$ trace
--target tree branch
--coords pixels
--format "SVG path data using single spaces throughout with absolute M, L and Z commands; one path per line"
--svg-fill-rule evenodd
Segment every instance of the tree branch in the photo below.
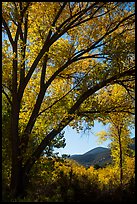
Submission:
M 67 93 L 57 100 L 52 104 L 48 107 L 41 111 L 37 116 L 38 117 L 39 116 L 46 111 L 51 108 L 57 103 L 63 99 L 64 98 L 78 86 L 89 73 L 91 71 L 90 69 L 89 72 L 88 72 L 83 76 L 85 77 L 81 77 L 83 78 L 79 81 L 78 82 L 72 89 L 70 89 Z
M 88 90 L 82 94 L 75 104 L 72 106 L 68 112 L 68 117 L 63 118 L 61 122 L 59 123 L 57 128 L 52 130 L 49 134 L 45 137 L 37 148 L 26 162 L 24 167 L 27 172 L 29 172 L 31 168 L 37 159 L 41 154 L 45 148 L 55 136 L 67 126 L 74 118 L 74 114 L 75 112 L 80 106 L 88 97 L 108 84 L 113 82 L 115 79 L 129 75 L 136 71 L 134 70 L 128 70 L 118 75 L 116 75 L 110 78 L 105 80 L 106 81 L 101 82 Z
M 136 99 L 131 95 L 130 91 L 126 85 L 121 81 L 120 80 L 116 80 L 116 81 L 119 85 L 123 86 L 129 95 L 134 101 Z
M 65 27 L 65 25 L 66 23 L 67 27 L 71 27 L 69 26 L 73 24 L 72 23 L 73 23 L 77 20 L 89 10 L 94 7 L 94 6 L 98 4 L 99 3 L 94 2 L 96 3 L 94 3 L 90 6 L 87 8 L 83 8 L 85 9 L 81 10 L 73 15 L 74 16 L 70 15 L 70 17 L 65 20 L 57 29 L 58 32 L 60 32 L 61 28 Z M 69 21 L 72 20 L 73 18 L 76 18 L 71 22 Z M 69 24 L 67 25 L 67 23 L 69 23 L 69 22 L 71 23 Z
M 32 2 L 27 2 L 27 4 L 22 10 L 21 7 L 21 3 L 20 6 L 20 10 L 21 8 L 20 13 L 20 22 L 18 23 L 17 32 L 16 30 L 15 40 L 13 41 L 17 42 L 18 40 L 19 34 L 21 37 L 22 38 L 23 38 L 23 34 L 21 26 L 22 24 L 24 15 L 31 3 Z
M 104 3 L 96 9 L 94 13 L 91 13 L 93 14 L 89 17 L 85 19 L 78 22 L 70 27 L 70 29 L 71 29 L 84 23 L 88 21 L 89 20 L 93 19 L 94 15 L 106 4 L 106 2 Z
M 78 58 L 78 60 L 86 59 L 91 58 L 96 58 L 103 59 L 103 58 L 108 60 L 112 60 L 113 59 L 108 57 L 102 56 L 98 56 L 100 55 L 104 55 L 102 54 L 96 54 L 92 55 L 84 56 Z
M 72 59 L 77 58 L 86 53 L 90 51 L 90 50 L 96 48 L 94 47 L 98 47 L 96 45 L 102 41 L 105 37 L 109 35 L 113 32 L 125 21 L 136 14 L 133 14 L 135 13 L 131 14 L 123 19 L 112 29 L 108 31 L 99 39 L 86 49 L 84 49 L 80 52 L 79 50 L 80 53 Z
M 92 114 L 100 114 L 101 112 L 105 114 L 111 113 L 114 112 L 112 113 L 117 113 L 121 112 L 122 113 L 126 113 L 130 114 L 135 115 L 135 113 L 127 110 L 101 110 L 103 111 L 99 110 L 92 110 L 94 111 L 90 110 L 92 111 L 78 111 L 77 115 L 80 116 L 86 116 L 87 117 Z
M 11 102 L 10 98 L 2 86 L 2 92 L 6 97 L 10 105 L 12 106 L 12 100 Z
M 46 70 L 48 58 L 48 54 L 46 54 L 43 60 L 43 65 L 41 73 L 40 87 L 40 88 L 44 88 L 43 87 L 45 83 L 45 80 Z
M 4 27 L 6 31 L 10 42 L 12 46 L 13 47 L 14 47 L 14 43 L 11 33 L 7 24 L 4 18 L 3 17 L 2 15 L 2 22 Z
M 76 19 L 74 20 L 59 34 L 58 33 L 58 29 L 57 32 L 51 37 L 50 41 L 47 42 L 47 39 L 45 42 L 43 46 L 43 47 L 38 55 L 34 61 L 26 77 L 25 76 L 24 85 L 22 87 L 22 91 L 24 90 L 31 76 L 35 69 L 35 68 L 40 60 L 44 54 L 44 53 L 48 51 L 49 47 L 61 36 L 70 29 L 71 24 L 72 26 L 72 22 L 74 23 Z M 86 49 L 82 51 L 79 55 L 75 56 L 72 60 L 71 58 L 71 63 L 70 63 L 70 59 L 68 64 L 71 64 L 73 62 L 78 60 L 78 56 L 79 57 L 87 52 L 88 52 L 92 49 L 94 49 L 94 47 L 108 35 L 118 28 L 120 24 L 126 20 L 130 17 L 134 15 L 135 14 L 132 14 L 127 17 L 121 20 L 115 27 L 116 28 L 111 29 L 110 31 L 106 33 L 98 40 L 92 45 Z M 48 84 L 51 84 L 51 80 L 55 78 L 56 75 L 57 77 L 57 73 L 59 74 L 64 68 L 60 68 L 60 69 L 56 71 L 50 79 L 49 81 L 50 83 Z M 90 9 L 89 8 L 83 11 L 82 9 L 82 12 L 86 12 Z M 80 13 L 79 16 L 83 15 L 83 13 L 79 12 Z M 89 7 L 91 8 L 94 6 L 92 5 Z M 65 67 L 66 69 L 66 66 L 64 66 Z
M 24 84 L 23 82 L 22 87 L 20 87 L 19 94 L 20 100 L 23 95 L 23 92 L 26 86 L 34 71 L 37 65 L 45 53 L 46 52 L 48 52 L 49 48 L 54 42 L 57 39 L 54 39 L 54 41 L 50 39 L 52 33 L 51 28 L 46 39 L 42 48 L 37 56 L 34 61 L 24 80 Z M 54 26 L 59 17 L 65 6 L 67 2 L 64 2 L 62 6 L 55 17 L 54 22 L 53 20 L 52 26 Z M 59 37 L 60 36 L 56 37 L 59 38 Z

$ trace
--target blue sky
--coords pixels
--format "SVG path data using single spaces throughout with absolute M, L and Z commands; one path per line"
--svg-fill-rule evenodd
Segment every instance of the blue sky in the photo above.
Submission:
M 98 138 L 95 134 L 95 133 L 100 131 L 105 128 L 104 127 L 101 123 L 95 122 L 94 127 L 90 130 L 84 133 L 82 131 L 79 133 L 74 129 L 70 128 L 72 127 L 67 127 L 64 129 L 65 131 L 66 146 L 57 150 L 60 154 L 71 154 L 69 155 L 76 154 L 82 154 L 98 146 L 100 146 L 98 143 Z M 105 147 L 109 144 L 109 141 L 102 143 L 101 146 Z
M 65 134 L 64 134 L 66 141 L 66 145 L 64 148 L 56 149 L 55 152 L 59 152 L 60 157 L 63 154 L 73 155 L 74 154 L 81 154 L 85 153 L 90 150 L 97 147 L 101 146 L 102 147 L 108 147 L 109 143 L 110 145 L 110 140 L 108 140 L 104 142 L 101 144 L 98 143 L 98 137 L 94 134 L 101 131 L 102 130 L 106 130 L 107 132 L 107 127 L 109 126 L 105 126 L 100 123 L 96 121 L 95 122 L 94 127 L 88 132 L 87 132 L 84 134 L 83 132 L 77 133 L 78 132 L 74 129 L 73 129 L 70 127 L 69 126 L 64 129 L 65 130 Z M 133 137 L 135 136 L 134 129 L 132 131 L 131 137 Z

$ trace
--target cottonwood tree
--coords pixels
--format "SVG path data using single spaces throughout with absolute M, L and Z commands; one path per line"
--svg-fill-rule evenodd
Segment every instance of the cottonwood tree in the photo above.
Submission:
M 101 90 L 102 94 L 98 97 L 99 103 L 100 105 L 101 101 L 100 103 L 101 99 L 103 104 L 111 103 L 116 104 L 116 100 L 117 102 L 118 100 L 122 107 L 127 107 L 129 111 L 128 112 L 125 108 L 123 111 L 119 112 L 116 107 L 107 114 L 103 115 L 105 116 L 99 120 L 104 123 L 109 125 L 108 131 L 103 130 L 97 133 L 98 138 L 101 143 L 106 140 L 109 139 L 111 140 L 110 146 L 111 150 L 111 154 L 113 162 L 114 165 L 119 168 L 120 176 L 120 183 L 122 187 L 123 181 L 124 168 L 126 157 L 131 155 L 131 150 L 129 147 L 132 142 L 132 140 L 130 137 L 131 133 L 131 129 L 133 128 L 135 121 L 134 112 L 131 112 L 130 110 L 132 110 L 133 106 L 132 98 L 127 92 L 124 87 L 119 85 L 120 84 L 115 84 L 115 85 L 107 87 L 105 91 Z M 105 97 L 103 100 L 102 99 L 103 97 L 104 95 Z M 102 106 L 105 107 L 105 105 Z
M 112 157 L 115 164 L 116 165 L 119 167 L 120 171 L 120 183 L 122 188 L 123 183 L 123 179 L 124 169 L 125 160 L 126 156 L 129 156 L 129 144 L 133 143 L 130 137 L 130 131 L 128 127 L 127 126 L 127 122 L 125 118 L 126 118 L 125 113 L 124 115 L 118 114 L 116 115 L 118 116 L 112 116 L 110 117 L 111 123 L 112 124 L 110 128 L 110 134 L 113 139 L 112 140 L 111 147 Z
M 107 132 L 103 130 L 103 131 L 97 133 L 98 137 L 99 135 L 99 140 L 104 141 L 109 138 L 111 141 L 110 146 L 111 150 L 111 154 L 113 162 L 113 166 L 114 165 L 119 168 L 119 178 L 121 187 L 123 186 L 124 172 L 124 168 L 127 156 L 129 156 L 131 155 L 131 151 L 129 147 L 130 144 L 132 144 L 132 140 L 130 137 L 130 128 L 129 128 L 131 124 L 130 124 L 132 119 L 131 118 L 128 113 L 119 113 L 115 114 L 113 113 L 109 114 L 109 120 L 110 124 L 109 129 Z
M 135 20 L 134 15 L 134 3 L 120 2 L 3 2 L 2 13 L 3 46 L 2 55 L 3 71 L 2 90 L 11 106 L 11 129 L 10 133 L 12 154 L 11 183 L 11 191 L 14 196 L 22 195 L 24 191 L 29 173 L 34 164 L 52 140 L 68 125 L 75 127 L 81 126 L 82 121 L 86 121 L 89 125 L 93 125 L 93 120 L 103 117 L 103 114 L 112 111 L 126 111 L 126 107 L 123 107 L 117 100 L 117 107 L 110 104 L 102 110 L 101 105 L 96 107 L 97 99 L 100 90 L 110 85 L 117 84 L 124 87 L 129 94 L 133 97 L 133 85 L 135 75 L 134 54 L 134 24 Z M 33 141 L 37 141 L 37 145 L 32 149 L 29 148 Z M 42 137 L 38 136 L 43 131 Z

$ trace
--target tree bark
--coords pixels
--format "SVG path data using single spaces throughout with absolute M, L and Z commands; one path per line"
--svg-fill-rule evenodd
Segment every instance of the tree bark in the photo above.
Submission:
M 11 122 L 11 133 L 12 151 L 12 160 L 11 177 L 11 186 L 10 184 L 11 192 L 12 190 L 14 196 L 16 196 L 20 190 L 21 185 L 19 185 L 19 181 L 21 177 L 22 167 L 22 161 L 20 153 L 19 144 L 18 124 L 19 118 L 19 103 L 18 105 L 17 101 L 15 97 L 16 95 L 15 93 L 13 98 L 12 105 L 13 103 L 12 107 Z M 16 104 L 15 102 L 16 100 Z
M 13 53 L 15 56 L 15 58 L 13 60 L 12 80 L 12 98 L 11 117 L 11 135 L 12 153 L 11 158 L 12 162 L 11 167 L 11 180 L 10 187 L 13 197 L 15 197 L 22 193 L 22 178 L 23 180 L 22 171 L 22 156 L 20 150 L 20 146 L 19 148 L 20 141 L 18 129 L 19 123 L 20 102 L 20 100 L 18 99 L 17 88 L 18 85 L 17 80 L 17 71 L 18 67 L 17 58 L 18 57 L 17 50 L 17 43 L 16 41 L 13 45 Z
M 11 133 L 12 151 L 12 156 L 11 173 L 11 178 L 10 189 L 12 193 L 13 198 L 22 197 L 23 197 L 25 193 L 25 189 L 27 182 L 28 179 L 23 167 L 22 162 L 23 157 L 20 146 L 20 136 L 18 131 L 19 117 L 20 104 L 17 99 L 17 94 L 14 93 L 13 95 L 12 106 L 11 123 Z

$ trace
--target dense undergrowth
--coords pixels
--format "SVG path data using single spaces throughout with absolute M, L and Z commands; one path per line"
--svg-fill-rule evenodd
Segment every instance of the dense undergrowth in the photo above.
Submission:
M 10 195 L 8 184 L 8 180 L 3 177 L 3 201 L 6 202 L 101 202 L 107 201 L 110 202 L 117 202 L 115 201 L 124 202 L 133 202 L 135 198 L 135 185 L 134 158 L 127 158 L 126 163 L 124 169 L 123 182 L 122 187 L 119 180 L 119 168 L 115 166 L 107 166 L 103 168 L 96 169 L 92 166 L 88 168 L 81 166 L 75 162 L 67 159 L 53 158 L 46 158 L 42 157 L 36 164 L 31 172 L 29 183 L 26 191 L 26 195 L 24 198 L 12 199 Z

